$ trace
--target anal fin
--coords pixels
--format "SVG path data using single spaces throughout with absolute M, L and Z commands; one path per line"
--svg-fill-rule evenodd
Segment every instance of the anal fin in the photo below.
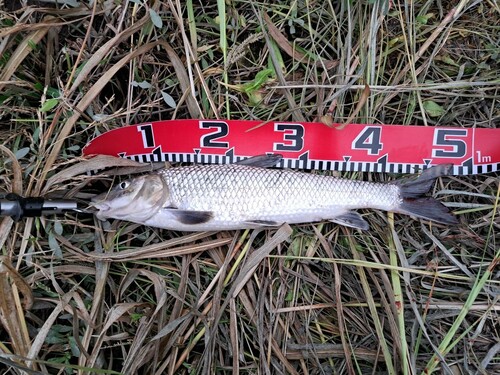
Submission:
M 354 211 L 349 211 L 332 219 L 329 219 L 329 221 L 342 225 L 358 229 L 367 230 L 369 229 L 369 224 L 364 220 L 360 214 Z

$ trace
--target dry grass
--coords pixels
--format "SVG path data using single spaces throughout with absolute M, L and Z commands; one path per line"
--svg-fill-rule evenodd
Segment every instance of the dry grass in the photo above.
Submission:
M 373 211 L 367 217 L 373 230 L 363 233 L 329 224 L 287 226 L 277 230 L 184 234 L 115 221 L 106 227 L 88 215 L 27 219 L 17 223 L 5 217 L 0 225 L 0 364 L 2 374 L 129 374 L 246 373 L 335 374 L 500 373 L 500 288 L 498 262 L 500 258 L 499 179 L 493 174 L 443 179 L 435 188 L 460 216 L 458 227 L 432 226 L 404 217 Z M 496 0 L 458 1 L 291 1 L 279 5 L 269 1 L 76 1 L 1 1 L 0 21 L 0 189 L 27 195 L 71 196 L 86 199 L 103 185 L 82 173 L 79 157 L 83 145 L 96 135 L 113 128 L 150 120 L 197 117 L 383 123 L 497 128 L 500 122 L 500 9 Z M 395 177 L 344 173 L 344 177 L 378 179 Z M 73 166 L 71 179 L 53 175 Z M 439 106 L 437 112 L 427 110 L 431 101 Z M 273 73 L 257 75 L 268 68 Z

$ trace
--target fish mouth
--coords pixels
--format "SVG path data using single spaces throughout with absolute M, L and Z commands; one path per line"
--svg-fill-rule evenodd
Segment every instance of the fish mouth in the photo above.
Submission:
M 110 205 L 105 202 L 108 200 L 109 196 L 109 192 L 104 192 L 106 193 L 101 193 L 92 197 L 90 200 L 89 205 L 98 209 L 104 210 L 108 210 L 110 209 Z
M 110 209 L 111 208 L 109 205 L 105 204 L 94 204 L 92 203 L 88 206 L 93 209 L 93 213 L 98 220 L 104 221 L 108 219 L 108 217 L 106 214 Z
M 105 200 L 109 194 L 108 192 L 104 192 L 106 193 L 101 193 L 94 196 L 90 199 L 92 205 L 98 204 L 99 203 Z
M 93 203 L 93 202 L 88 205 L 91 207 L 97 209 L 100 211 L 109 211 L 111 207 L 108 204 L 104 203 L 98 203 L 100 202 Z
M 93 211 L 93 212 L 100 220 L 103 216 L 103 214 L 111 209 L 111 206 L 105 202 L 106 197 L 105 194 L 100 194 L 91 198 L 91 200 L 88 205 L 88 208 Z

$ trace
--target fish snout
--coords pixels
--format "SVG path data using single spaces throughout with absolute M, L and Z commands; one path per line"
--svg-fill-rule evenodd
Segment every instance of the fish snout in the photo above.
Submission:
M 108 218 L 105 214 L 105 212 L 109 211 L 111 208 L 110 204 L 107 202 L 108 192 L 102 193 L 92 197 L 88 205 L 87 211 L 94 213 L 96 217 L 100 220 L 105 220 Z

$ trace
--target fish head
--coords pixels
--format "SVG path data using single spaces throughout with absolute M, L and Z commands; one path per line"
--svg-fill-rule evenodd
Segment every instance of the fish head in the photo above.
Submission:
M 150 174 L 123 181 L 116 185 L 108 192 L 93 197 L 91 205 L 98 210 L 96 217 L 101 220 L 112 218 L 141 223 L 153 216 L 162 207 L 168 204 L 169 195 L 168 188 L 159 174 Z

